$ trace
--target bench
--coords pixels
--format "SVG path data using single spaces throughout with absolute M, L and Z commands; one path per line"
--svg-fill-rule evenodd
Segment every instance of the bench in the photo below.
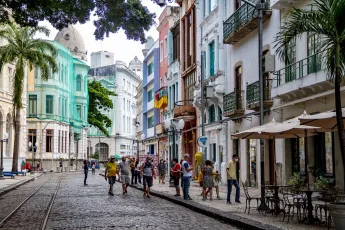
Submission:
M 15 174 L 9 173 L 3 173 L 3 176 L 10 177 L 13 179 L 15 176 Z
M 26 172 L 16 172 L 4 171 L 3 173 L 11 174 L 20 175 L 26 176 Z

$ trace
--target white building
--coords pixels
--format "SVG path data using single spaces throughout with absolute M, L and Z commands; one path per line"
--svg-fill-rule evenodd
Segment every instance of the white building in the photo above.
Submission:
M 91 53 L 91 68 L 95 68 L 111 65 L 115 64 L 114 63 L 114 53 L 113 53 L 106 51 L 97 51 L 99 52 L 95 52 Z
M 13 117 L 12 118 L 13 110 L 12 101 L 13 83 L 13 79 L 15 72 L 15 65 L 10 63 L 5 65 L 0 73 L 0 138 L 3 139 L 4 133 L 8 133 L 8 143 L 3 143 L 4 171 L 10 171 L 12 168 L 14 138 Z M 21 128 L 20 132 L 21 134 L 19 142 L 20 146 L 19 151 L 18 170 L 20 170 L 22 160 L 25 159 L 27 146 L 26 145 L 26 106 L 27 108 L 26 99 L 26 89 L 24 86 L 23 91 L 23 108 L 21 111 Z M 0 39 L 0 46 L 6 45 L 7 41 L 1 38 Z M 24 85 L 28 84 L 25 76 Z M 27 76 L 27 71 L 24 75 Z
M 104 161 L 111 155 L 117 154 L 122 155 L 136 155 L 137 149 L 136 143 L 134 142 L 136 134 L 135 124 L 136 116 L 136 100 L 137 88 L 140 82 L 140 76 L 131 70 L 134 70 L 139 73 L 141 72 L 142 66 L 137 58 L 133 59 L 128 67 L 127 67 L 125 63 L 117 60 L 115 64 L 90 69 L 89 74 L 89 80 L 94 79 L 101 82 L 103 86 L 115 92 L 118 96 L 112 97 L 114 108 L 107 112 L 108 117 L 113 121 L 113 125 L 108 130 L 110 137 L 106 137 L 95 128 L 91 127 L 89 134 L 89 143 L 90 153 L 99 152 L 100 160 Z

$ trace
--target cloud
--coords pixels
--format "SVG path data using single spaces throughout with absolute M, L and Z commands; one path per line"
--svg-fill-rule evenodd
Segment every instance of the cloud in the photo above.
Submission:
M 126 36 L 123 30 L 121 30 L 115 34 L 111 34 L 106 38 L 102 41 L 96 41 L 93 34 L 94 30 L 93 19 L 94 17 L 92 16 L 90 21 L 84 24 L 79 24 L 75 25 L 83 37 L 88 54 L 88 61 L 90 65 L 90 54 L 97 51 L 104 50 L 114 53 L 115 60 L 119 60 L 124 61 L 127 65 L 136 55 L 142 62 L 143 58 L 142 51 L 144 45 L 139 42 L 140 41 L 127 40 Z M 164 8 L 159 6 L 151 0 L 142 0 L 143 5 L 147 6 L 150 11 L 156 13 L 156 22 L 158 26 L 158 18 Z M 53 40 L 58 32 L 59 31 L 52 27 L 48 21 L 44 21 L 40 23 L 41 26 L 45 26 L 50 29 L 51 33 L 48 39 Z M 151 36 L 155 39 L 158 39 L 158 32 L 155 25 L 147 33 L 146 31 L 146 36 Z M 47 39 L 47 37 L 41 34 L 38 37 Z

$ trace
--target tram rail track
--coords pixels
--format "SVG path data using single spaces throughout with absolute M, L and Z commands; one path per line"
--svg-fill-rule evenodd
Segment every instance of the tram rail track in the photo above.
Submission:
M 4 218 L 0 221 L 0 229 L 6 227 L 6 223 L 8 223 L 14 216 L 15 218 L 16 213 L 27 204 L 29 200 L 31 200 L 43 187 L 54 177 L 51 177 L 45 182 L 41 185 L 18 205 Z M 46 228 L 51 210 L 52 210 L 53 206 L 55 200 L 61 184 L 62 178 L 63 177 L 60 177 L 58 182 L 52 195 L 49 202 L 40 225 L 39 229 L 42 230 L 46 229 Z

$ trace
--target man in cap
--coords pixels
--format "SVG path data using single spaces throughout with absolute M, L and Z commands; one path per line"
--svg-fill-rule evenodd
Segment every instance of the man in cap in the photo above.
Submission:
M 184 200 L 192 200 L 189 195 L 190 182 L 192 177 L 193 169 L 193 167 L 189 164 L 190 156 L 189 154 L 185 154 L 184 156 L 184 160 L 182 163 L 182 170 L 183 174 L 182 179 L 183 184 L 182 187 L 183 192 Z
M 141 172 L 143 175 L 143 183 L 144 197 L 147 196 L 147 198 L 150 198 L 150 187 L 152 187 L 153 181 L 153 176 L 155 180 L 156 178 L 154 172 L 154 165 L 153 165 L 151 157 L 147 157 L 145 163 L 144 162 L 141 168 Z
M 106 163 L 105 180 L 109 179 L 108 180 L 110 186 L 109 191 L 109 195 L 113 196 L 113 185 L 115 184 L 116 178 L 116 174 L 118 174 L 118 168 L 117 163 L 113 160 L 115 159 L 113 155 L 109 158 L 111 159 Z

